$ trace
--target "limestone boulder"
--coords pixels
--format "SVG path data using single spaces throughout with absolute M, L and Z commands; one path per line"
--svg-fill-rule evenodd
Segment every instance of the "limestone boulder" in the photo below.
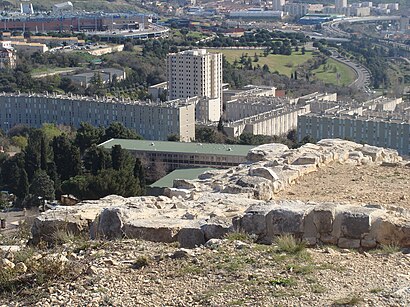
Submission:
M 256 204 L 249 207 L 242 216 L 235 217 L 232 222 L 233 222 L 233 230 L 240 232 L 245 232 L 249 234 L 257 236 L 258 241 L 265 241 L 267 237 L 268 233 L 267 226 L 267 217 L 269 213 L 272 209 L 277 207 L 277 203 L 266 203 L 262 204 Z
M 379 244 L 386 245 L 392 244 L 397 245 L 403 247 L 410 247 L 410 221 L 400 216 L 394 215 L 390 215 L 386 213 L 378 216 L 373 220 L 371 228 L 371 237 L 375 239 Z
M 317 145 L 324 147 L 337 149 L 335 148 L 347 150 L 347 152 L 352 151 L 354 151 L 364 146 L 362 145 L 354 142 L 341 139 L 323 139 L 319 141 L 318 140 Z
M 304 238 L 311 238 L 320 239 L 321 236 L 325 237 L 330 235 L 333 230 L 333 224 L 335 217 L 336 209 L 338 205 L 333 203 L 325 203 L 321 204 L 311 204 L 314 205 L 311 211 L 306 215 L 304 223 Z
M 279 201 L 266 216 L 267 229 L 267 233 L 268 237 L 272 238 L 275 236 L 286 234 L 290 234 L 299 237 L 303 237 L 304 227 L 304 222 L 305 218 L 309 213 L 312 210 L 313 206 L 299 201 Z
M 173 182 L 173 188 L 182 189 L 188 190 L 197 188 L 199 184 L 192 180 L 180 179 L 175 179 Z
M 273 171 L 273 169 L 265 167 L 251 167 L 249 170 L 249 175 L 252 176 L 261 177 L 273 182 L 280 179 L 278 175 Z
M 274 143 L 272 144 L 266 144 L 258 146 L 250 150 L 247 155 L 247 161 L 252 162 L 264 161 L 268 161 L 273 160 L 289 149 L 286 145 L 282 144 Z
M 164 191 L 164 195 L 170 198 L 174 197 L 186 199 L 191 197 L 191 192 L 189 189 L 175 188 L 165 188 Z
M 237 185 L 241 187 L 251 189 L 253 193 L 255 199 L 262 200 L 269 200 L 272 198 L 273 192 L 273 185 L 271 181 L 262 177 L 244 176 L 240 178 L 239 178 L 235 185 Z

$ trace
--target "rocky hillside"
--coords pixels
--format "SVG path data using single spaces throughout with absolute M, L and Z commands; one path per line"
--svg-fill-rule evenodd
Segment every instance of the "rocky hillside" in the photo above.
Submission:
M 39 215 L 31 229 L 34 246 L 28 247 L 21 240 L 24 228 L 14 242 L 9 238 L 0 245 L 0 306 L 203 306 L 312 306 L 335 305 L 403 306 L 410 305 L 410 225 L 407 188 L 410 168 L 395 151 L 338 140 L 323 140 L 316 145 L 308 144 L 294 151 L 281 144 L 264 145 L 251 151 L 248 156 L 249 163 L 231 169 L 204 173 L 197 181 L 176 180 L 173 188 L 166 191 L 167 196 L 126 198 L 112 196 L 96 201 L 86 201 L 74 207 L 63 207 Z

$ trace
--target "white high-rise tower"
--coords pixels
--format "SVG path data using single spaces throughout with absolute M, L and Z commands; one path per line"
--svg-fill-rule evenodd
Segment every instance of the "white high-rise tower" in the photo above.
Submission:
M 272 7 L 273 11 L 283 11 L 283 6 L 284 6 L 286 1 L 284 0 L 272 0 Z
M 198 49 L 194 50 L 189 50 L 168 55 L 167 62 L 168 91 L 169 99 L 187 98 L 191 97 L 208 98 L 210 101 L 207 107 L 208 119 L 213 121 L 218 120 L 221 115 L 222 109 L 222 54 L 218 53 L 210 53 L 203 49 Z
M 348 0 L 335 0 L 335 7 L 336 9 L 340 8 L 344 8 L 348 6 Z

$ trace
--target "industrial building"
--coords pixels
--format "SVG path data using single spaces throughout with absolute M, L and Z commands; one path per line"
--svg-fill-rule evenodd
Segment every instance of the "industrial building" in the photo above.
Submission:
M 86 13 L 74 14 L 67 13 L 60 15 L 56 15 L 4 16 L 0 18 L 0 27 L 2 31 L 28 31 L 38 33 L 36 32 L 59 31 L 90 31 L 127 30 L 138 29 L 141 24 L 148 23 L 148 15 L 131 13 L 127 14 L 123 13 Z
M 51 123 L 67 125 L 77 128 L 81 122 L 87 122 L 93 125 L 106 127 L 115 122 L 121 122 L 125 127 L 135 130 L 146 139 L 155 140 L 165 140 L 171 135 L 178 135 L 181 141 L 188 142 L 195 139 L 195 103 L 188 99 L 181 99 L 160 103 L 102 98 L 95 98 L 78 96 L 14 94 L 2 93 L 0 97 L 0 129 L 7 131 L 16 125 L 25 125 L 29 127 L 40 127 L 45 123 Z
M 283 12 L 284 11 L 265 10 L 262 8 L 249 8 L 251 9 L 243 10 L 233 10 L 229 12 L 229 18 L 233 18 L 252 19 L 282 19 L 284 15 Z
M 111 139 L 99 145 L 110 150 L 114 145 L 119 145 L 137 157 L 144 161 L 151 162 L 161 162 L 169 170 L 184 168 L 202 167 L 217 168 L 229 168 L 240 164 L 246 162 L 247 153 L 255 146 L 241 145 L 217 144 L 187 143 L 160 141 L 137 140 Z

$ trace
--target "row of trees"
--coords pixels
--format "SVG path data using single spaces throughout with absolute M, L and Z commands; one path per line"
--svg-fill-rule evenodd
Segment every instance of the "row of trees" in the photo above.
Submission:
M 292 130 L 285 135 L 277 136 L 257 135 L 247 132 L 242 133 L 239 138 L 231 138 L 227 136 L 223 133 L 223 124 L 224 123 L 220 122 L 217 129 L 212 128 L 208 127 L 197 127 L 195 132 L 196 138 L 196 142 L 207 143 L 222 143 L 229 144 L 252 145 L 259 145 L 271 143 L 281 143 L 286 145 L 292 148 L 297 148 L 309 142 L 314 143 L 316 141 L 309 137 L 305 138 L 299 142 L 297 140 L 296 130 Z
M 18 204 L 25 206 L 35 204 L 38 197 L 51 200 L 63 194 L 72 194 L 82 199 L 97 199 L 110 194 L 129 196 L 141 195 L 144 191 L 145 183 L 145 173 L 141 162 L 119 146 L 114 146 L 110 152 L 96 146 L 100 142 L 112 138 L 141 138 L 133 131 L 125 128 L 122 124 L 114 123 L 106 129 L 93 127 L 88 124 L 84 124 L 73 134 L 61 133 L 51 134 L 45 129 L 20 129 L 21 137 L 27 138 L 27 146 L 19 153 L 11 157 L 4 154 L 0 157 L 0 182 L 1 188 L 15 194 L 18 199 Z

